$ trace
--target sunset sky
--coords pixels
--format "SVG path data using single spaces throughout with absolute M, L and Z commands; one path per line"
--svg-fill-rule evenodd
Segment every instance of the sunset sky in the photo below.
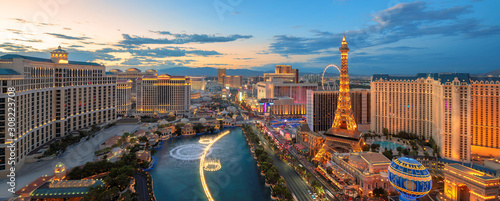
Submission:
M 265 1 L 235 0 L 182 0 L 178 1 L 150 0 L 17 0 L 13 1 L 2 1 L 2 11 L 0 15 L 0 54 L 17 54 L 49 58 L 49 52 L 60 45 L 70 53 L 70 60 L 102 63 L 108 67 L 124 69 L 134 67 L 142 69 L 180 67 L 207 67 L 244 68 L 256 70 L 270 70 L 277 64 L 288 64 L 305 72 L 318 72 L 330 63 L 340 64 L 339 46 L 344 32 L 350 48 L 350 72 L 357 74 L 372 74 L 376 73 L 407 74 L 435 72 L 453 72 L 484 73 L 500 68 L 500 11 L 500 0 L 436 1 L 378 1 L 332 0 L 327 1 L 269 0 Z

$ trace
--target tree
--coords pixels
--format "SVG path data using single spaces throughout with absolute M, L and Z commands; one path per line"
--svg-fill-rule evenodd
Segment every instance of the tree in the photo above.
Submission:
M 219 122 L 219 130 L 222 130 L 224 127 L 224 123 L 221 119 Z
M 148 140 L 146 136 L 142 136 L 138 138 L 140 142 L 147 142 Z
M 204 127 L 201 123 L 196 124 L 193 128 L 194 129 L 196 133 L 201 133 Z
M 182 134 L 182 129 L 180 125 L 178 124 L 176 125 L 175 126 L 175 130 L 174 134 L 177 136 L 181 136 Z
M 405 155 L 409 155 L 409 149 L 403 149 L 402 154 Z
M 362 150 L 365 151 L 369 151 L 370 150 L 370 146 L 366 144 L 362 146 Z
M 385 190 L 381 187 L 377 187 L 379 188 L 375 188 L 373 191 L 373 195 L 377 197 L 379 197 L 385 194 Z
M 393 155 L 392 150 L 388 149 L 390 150 L 385 150 L 382 154 L 390 160 L 394 159 L 393 158 Z
M 161 136 L 163 134 L 159 131 L 158 131 L 153 132 L 159 136 Z
M 386 136 L 390 133 L 389 132 L 387 128 L 383 128 L 382 131 L 383 135 Z

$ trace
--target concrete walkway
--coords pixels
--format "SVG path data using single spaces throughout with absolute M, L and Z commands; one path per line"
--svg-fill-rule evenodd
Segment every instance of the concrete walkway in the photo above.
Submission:
M 96 136 L 87 141 L 83 140 L 78 144 L 70 146 L 63 155 L 58 158 L 50 160 L 31 163 L 25 163 L 16 173 L 16 191 L 22 187 L 27 185 L 34 180 L 43 175 L 50 175 L 53 173 L 53 169 L 58 162 L 62 162 L 66 165 L 66 169 L 70 169 L 79 166 L 83 165 L 87 162 L 94 161 L 95 157 L 94 153 L 102 143 L 111 136 L 125 132 L 132 132 L 138 128 L 141 124 L 134 124 L 132 125 L 118 125 L 99 132 Z M 8 178 L 0 180 L 0 198 L 8 198 L 13 195 L 9 192 L 7 190 L 9 186 L 7 185 Z

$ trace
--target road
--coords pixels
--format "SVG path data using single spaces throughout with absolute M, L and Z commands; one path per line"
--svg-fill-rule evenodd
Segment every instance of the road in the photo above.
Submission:
M 313 200 L 311 196 L 308 191 L 314 192 L 313 191 L 295 170 L 291 167 L 282 161 L 274 152 L 270 147 L 268 143 L 263 143 L 265 150 L 273 160 L 273 164 L 275 165 L 279 172 L 284 178 L 287 183 L 287 185 L 290 189 L 292 193 L 296 196 L 299 201 Z M 251 126 L 259 138 L 262 142 L 266 142 L 260 131 L 258 131 L 254 125 Z
M 136 179 L 136 188 L 138 196 L 140 200 L 141 201 L 147 201 L 148 199 L 147 182 L 147 180 L 145 176 L 136 172 L 134 175 L 135 181 Z
M 307 169 L 307 171 L 311 173 L 323 186 L 325 191 L 327 190 L 333 195 L 339 193 L 337 189 L 331 185 L 329 181 L 328 181 L 321 175 L 317 173 L 315 169 L 310 162 L 306 161 L 304 161 L 303 157 L 299 157 L 300 155 L 296 153 L 295 152 L 294 150 L 290 149 L 289 150 L 289 151 L 296 160 L 303 166 Z M 329 200 L 337 200 L 337 198 L 330 196 L 331 195 L 327 193 L 325 194 Z

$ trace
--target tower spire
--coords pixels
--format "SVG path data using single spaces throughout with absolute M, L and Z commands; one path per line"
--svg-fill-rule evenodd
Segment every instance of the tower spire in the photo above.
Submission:
M 345 34 L 344 36 L 339 50 L 341 53 L 341 70 L 339 92 L 339 97 L 337 105 L 337 108 L 332 126 L 332 129 L 336 130 L 341 129 L 346 129 L 350 132 L 357 131 L 357 126 L 353 116 L 351 105 L 350 94 L 349 82 L 348 69 L 348 55 L 349 49 L 346 41 Z

